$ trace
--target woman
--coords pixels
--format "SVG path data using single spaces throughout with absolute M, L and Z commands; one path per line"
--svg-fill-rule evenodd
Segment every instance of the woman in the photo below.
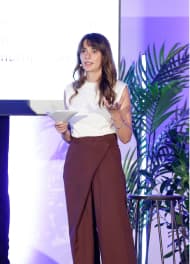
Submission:
M 102 34 L 92 33 L 84 36 L 79 44 L 77 55 L 77 64 L 74 71 L 74 77 L 77 72 L 79 77 L 71 84 L 66 87 L 64 97 L 66 109 L 78 111 L 78 114 L 71 118 L 69 123 L 61 122 L 55 124 L 56 129 L 62 134 L 64 140 L 70 143 L 65 162 L 64 169 L 64 179 L 68 216 L 71 247 L 74 264 L 96 264 L 100 263 L 100 255 L 103 264 L 134 264 L 136 261 L 132 235 L 126 204 L 125 177 L 122 168 L 120 151 L 117 142 L 118 137 L 124 144 L 130 140 L 132 133 L 131 122 L 130 101 L 126 84 L 118 80 L 109 42 Z

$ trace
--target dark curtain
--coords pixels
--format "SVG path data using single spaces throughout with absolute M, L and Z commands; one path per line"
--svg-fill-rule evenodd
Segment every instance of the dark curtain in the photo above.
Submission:
M 9 116 L 0 116 L 0 264 L 7 264 L 9 263 L 8 259 L 9 239 L 9 231 L 10 211 L 9 201 L 8 186 L 8 160 L 9 138 Z

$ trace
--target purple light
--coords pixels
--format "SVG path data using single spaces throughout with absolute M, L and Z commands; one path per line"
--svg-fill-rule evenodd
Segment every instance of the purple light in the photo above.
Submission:
M 10 122 L 10 138 L 9 161 L 9 183 L 10 205 L 11 216 L 10 221 L 10 261 L 22 264 L 25 259 L 27 262 L 35 257 L 35 264 L 40 263 L 40 257 L 46 258 L 49 257 L 53 262 L 49 263 L 63 263 L 63 259 L 67 264 L 71 263 L 71 256 L 68 231 L 68 226 L 62 175 L 64 159 L 63 153 L 67 150 L 67 145 L 63 143 L 60 136 L 56 131 L 51 120 L 45 117 L 11 117 Z M 62 152 L 62 156 L 58 155 Z

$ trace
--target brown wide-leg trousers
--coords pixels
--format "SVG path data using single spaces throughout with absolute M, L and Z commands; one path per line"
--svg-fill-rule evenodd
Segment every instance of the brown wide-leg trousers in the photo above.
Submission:
M 100 264 L 99 249 L 101 254 L 101 259 L 103 264 L 135 264 L 136 260 L 131 229 L 126 204 L 126 200 L 125 177 L 122 168 L 120 151 L 117 142 L 116 134 L 94 137 L 74 138 L 69 147 L 64 167 L 64 178 L 65 190 L 68 214 L 70 240 L 73 259 L 74 264 Z

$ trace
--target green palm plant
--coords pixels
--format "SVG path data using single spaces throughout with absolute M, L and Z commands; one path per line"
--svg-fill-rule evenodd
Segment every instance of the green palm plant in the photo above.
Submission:
M 137 143 L 135 159 L 135 150 L 130 150 L 127 154 L 123 165 L 126 177 L 126 181 L 127 191 L 134 194 L 151 194 L 155 193 L 164 194 L 182 194 L 184 197 L 183 207 L 184 211 L 183 219 L 185 224 L 187 235 L 189 230 L 188 225 L 189 218 L 188 209 L 189 192 L 188 175 L 189 170 L 188 133 L 189 113 L 187 105 L 183 99 L 183 92 L 188 86 L 189 53 L 189 49 L 188 45 L 181 45 L 177 42 L 169 51 L 165 56 L 165 45 L 163 44 L 157 53 L 155 45 L 148 47 L 144 54 L 147 63 L 144 65 L 142 56 L 140 53 L 138 60 L 132 64 L 127 72 L 124 58 L 121 60 L 120 69 L 120 78 L 127 83 L 131 96 L 133 127 L 133 131 Z M 164 203 L 162 209 L 166 215 L 169 214 L 168 204 Z M 129 205 L 131 214 L 133 214 L 134 207 Z M 171 228 L 168 222 L 165 221 L 167 228 Z M 171 256 L 169 252 L 165 257 Z M 181 225 L 180 220 L 177 225 Z M 146 224 L 149 223 L 147 218 Z

